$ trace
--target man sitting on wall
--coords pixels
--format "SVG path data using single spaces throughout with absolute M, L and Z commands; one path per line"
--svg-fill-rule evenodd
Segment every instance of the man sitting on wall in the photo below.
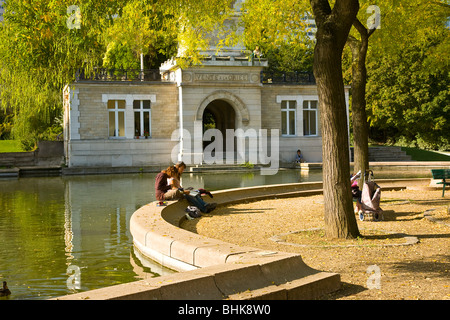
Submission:
M 306 162 L 302 154 L 301 155 L 301 150 L 299 149 L 298 148 L 295 161 L 296 163 L 297 164 Z

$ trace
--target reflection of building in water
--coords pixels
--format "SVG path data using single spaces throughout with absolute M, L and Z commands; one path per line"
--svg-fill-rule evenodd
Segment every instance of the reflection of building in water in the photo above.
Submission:
M 83 275 L 89 272 L 94 272 L 92 268 L 84 269 L 88 265 L 95 265 L 97 269 L 96 273 L 101 272 L 113 272 L 117 270 L 130 270 L 129 253 L 133 248 L 129 226 L 131 215 L 140 207 L 152 201 L 154 197 L 152 181 L 134 176 L 109 175 L 101 176 L 94 177 L 73 176 L 65 180 L 65 241 L 67 265 L 75 265 L 81 267 L 82 286 L 86 281 Z M 145 271 L 141 270 L 140 274 Z
M 71 265 L 71 261 L 74 257 L 72 254 L 73 248 L 73 244 L 72 217 L 71 208 L 69 204 L 71 202 L 67 201 L 67 200 L 69 196 L 68 190 L 70 189 L 66 188 L 65 189 L 65 196 L 66 202 L 65 200 L 64 223 L 64 231 L 65 249 L 65 253 L 67 257 L 67 265 Z
M 7 275 L 18 283 L 29 283 L 16 291 L 18 298 L 37 294 L 38 290 L 42 296 L 66 294 L 68 290 L 79 288 L 86 290 L 140 279 L 144 273 L 149 272 L 150 276 L 160 269 L 153 270 L 136 260 L 130 264 L 130 255 L 133 251 L 132 237 L 129 231 L 129 220 L 136 209 L 154 200 L 154 182 L 155 174 L 133 175 L 38 177 L 14 179 L 0 179 L 0 254 L 3 259 L 0 265 L 0 273 Z
M 72 219 L 71 224 L 74 251 L 88 251 L 90 247 L 99 245 L 104 246 L 107 253 L 113 251 L 115 246 L 125 243 L 129 240 L 128 225 L 129 218 L 136 209 L 136 200 L 132 191 L 136 187 L 131 185 L 139 181 L 131 178 L 112 176 L 99 176 L 94 183 L 84 181 L 83 177 L 72 177 L 66 184 L 66 205 L 70 210 L 70 214 Z M 109 234 L 108 239 L 103 239 L 99 242 L 93 241 L 100 234 Z M 81 240 L 84 242 L 79 242 L 77 235 L 82 234 L 89 240 Z M 149 186 L 141 186 L 146 189 Z M 82 248 L 75 248 L 80 245 Z

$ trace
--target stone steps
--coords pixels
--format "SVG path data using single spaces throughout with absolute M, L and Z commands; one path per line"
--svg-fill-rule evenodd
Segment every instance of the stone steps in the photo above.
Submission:
M 238 171 L 259 170 L 260 168 L 261 167 L 256 165 L 252 166 L 246 166 L 242 164 L 200 164 L 202 165 L 197 165 L 189 166 L 187 170 L 187 171 L 192 172 L 197 172 L 228 171 Z
M 412 161 L 411 156 L 407 155 L 405 151 L 401 150 L 401 147 L 385 146 L 380 147 L 369 147 L 369 162 L 380 162 L 403 161 Z M 352 161 L 354 160 L 354 151 L 353 146 L 351 149 Z
M 36 161 L 35 160 L 35 152 L 14 152 L 10 153 L 1 153 L 0 156 L 0 168 L 1 166 L 10 167 L 8 166 L 14 167 L 27 166 L 31 166 L 35 165 Z
M 340 275 L 335 273 L 317 271 L 307 266 L 303 261 L 300 255 L 277 253 L 273 253 L 273 256 L 261 257 L 248 261 L 239 261 L 235 263 L 226 263 L 198 269 L 187 272 L 177 273 L 118 285 L 64 296 L 51 299 L 52 300 L 190 300 L 299 300 L 311 300 L 318 299 L 325 294 L 339 290 L 341 286 Z

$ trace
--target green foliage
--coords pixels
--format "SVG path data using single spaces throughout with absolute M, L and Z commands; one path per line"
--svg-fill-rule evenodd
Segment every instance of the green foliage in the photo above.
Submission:
M 269 63 L 269 69 L 277 70 L 285 72 L 298 71 L 306 71 L 313 72 L 314 48 L 311 46 L 298 46 L 288 43 L 284 43 L 286 44 L 281 44 L 278 48 L 268 49 L 264 56 L 268 59 Z
M 207 48 L 213 39 L 218 47 L 227 46 L 238 40 L 252 50 L 258 45 L 272 67 L 284 71 L 297 71 L 312 70 L 314 44 L 307 35 L 308 27 L 307 13 L 311 11 L 309 0 L 246 0 L 242 8 L 242 21 L 245 31 L 239 39 L 233 39 L 233 28 L 224 26 L 224 20 L 231 16 L 232 0 L 100 0 L 96 1 L 86 0 L 16 0 L 5 2 L 5 20 L 0 26 L 0 95 L 3 114 L 0 127 L 0 138 L 18 138 L 29 149 L 41 138 L 52 139 L 61 128 L 59 120 L 62 115 L 62 87 L 73 81 L 76 70 L 82 68 L 90 71 L 97 67 L 136 69 L 140 68 L 139 54 L 145 54 L 145 68 L 157 68 L 161 62 L 179 53 L 178 62 L 187 65 L 202 62 L 199 50 Z M 364 24 L 370 15 L 366 11 L 368 5 L 375 4 L 381 8 L 381 29 L 371 35 L 368 62 L 367 106 L 372 139 L 379 141 L 400 141 L 405 144 L 436 149 L 450 149 L 449 55 L 450 47 L 449 29 L 444 25 L 450 15 L 448 2 L 421 0 L 384 0 L 370 1 L 360 0 L 359 20 Z M 67 28 L 72 15 L 66 8 L 75 4 L 81 9 L 80 28 Z M 349 54 L 344 54 L 344 71 L 348 84 L 351 80 Z M 217 30 L 212 38 L 212 30 Z
M 247 0 L 243 7 L 242 23 L 245 28 L 243 35 L 243 42 L 247 48 L 252 49 L 259 47 L 264 57 L 268 58 L 270 68 L 282 71 L 312 71 L 313 56 L 314 50 L 314 42 L 309 38 L 308 33 L 312 27 L 308 21 L 308 10 L 310 10 L 309 1 L 277 0 Z
M 103 67 L 110 69 L 140 69 L 140 62 L 136 58 L 136 56 L 129 47 L 120 43 L 113 42 L 107 47 L 103 62 Z
M 186 66 L 200 64 L 203 57 L 201 51 L 204 51 L 215 45 L 219 50 L 224 46 L 228 46 L 234 44 L 235 28 L 233 25 L 225 24 L 226 19 L 232 18 L 234 9 L 232 6 L 235 1 L 225 0 L 212 0 L 208 1 L 202 0 L 186 0 L 182 1 L 178 0 L 176 13 L 179 18 L 177 21 L 177 37 L 178 49 L 177 62 L 182 66 Z
M 10 139 L 11 135 L 12 127 L 12 115 L 8 114 L 4 110 L 0 109 L 0 140 L 5 140 Z
M 176 28 L 177 24 L 175 20 L 176 16 L 170 12 L 170 3 L 167 1 L 152 1 L 130 0 L 121 9 L 121 14 L 112 21 L 106 24 L 106 28 L 103 34 L 102 41 L 106 48 L 103 65 L 108 68 L 140 69 L 140 54 L 146 56 L 148 61 L 156 60 L 158 66 L 161 62 L 161 54 L 163 61 L 175 53 L 173 48 L 176 48 Z M 147 67 L 155 67 L 156 63 L 152 65 Z
M 205 35 L 227 18 L 231 0 L 114 0 L 51 0 L 18 0 L 5 2 L 4 22 L 0 26 L 0 98 L 2 102 L 1 108 L 13 117 L 12 136 L 22 142 L 25 148 L 31 149 L 39 138 L 51 139 L 55 134 L 48 134 L 58 129 L 58 120 L 62 115 L 62 90 L 65 85 L 74 81 L 77 70 L 83 69 L 87 74 L 97 67 L 140 69 L 139 54 L 144 53 L 147 68 L 159 67 L 160 63 L 176 53 L 178 41 L 184 40 L 185 56 L 180 58 L 197 62 L 201 61 L 197 49 L 207 44 Z M 2 124 L 2 133 L 6 130 Z
M 247 161 L 246 162 L 240 165 L 240 166 L 245 168 L 248 169 L 252 169 L 254 168 L 254 164 L 250 163 L 252 162 Z
M 205 132 L 210 129 L 216 129 L 216 120 L 213 114 L 207 110 L 205 110 L 203 117 L 203 131 Z
M 448 50 L 449 46 L 450 30 L 446 28 L 444 23 L 450 13 L 448 9 L 439 6 L 429 7 L 422 1 L 416 1 L 416 5 L 400 1 L 399 6 L 392 11 L 391 18 L 396 17 L 396 24 L 387 22 L 371 38 L 372 43 L 368 68 L 367 100 L 369 121 L 371 128 L 371 138 L 378 141 L 387 142 L 403 141 L 402 143 L 428 149 L 450 149 L 450 93 L 448 85 L 450 81 L 450 62 L 448 54 L 442 54 L 443 50 Z M 428 8 L 434 11 L 422 12 Z
M 61 117 L 62 109 L 61 89 L 64 85 L 74 80 L 75 71 L 79 68 L 92 69 L 100 60 L 103 49 L 98 40 L 98 36 L 103 18 L 99 19 L 97 12 L 101 11 L 107 15 L 114 12 L 118 3 L 105 0 L 99 1 L 75 1 L 75 3 L 81 7 L 82 16 L 80 28 L 69 29 L 67 23 L 70 16 L 66 10 L 74 1 L 51 1 L 37 0 L 33 1 L 20 0 L 5 2 L 4 22 L 0 25 L 0 76 L 2 108 L 14 116 L 13 137 L 23 142 L 24 146 L 28 149 L 32 148 L 39 137 L 46 129 L 55 125 L 55 119 Z
M 57 124 L 51 127 L 48 127 L 43 133 L 39 135 L 39 141 L 55 141 L 62 140 L 61 136 L 63 132 L 63 130 L 62 126 Z

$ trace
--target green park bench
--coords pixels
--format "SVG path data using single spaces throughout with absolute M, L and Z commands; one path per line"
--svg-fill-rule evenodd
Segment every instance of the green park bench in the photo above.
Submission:
M 450 181 L 448 181 L 450 178 L 450 169 L 432 169 L 431 172 L 432 170 L 433 179 L 442 179 L 442 181 L 441 182 L 437 182 L 437 184 L 443 184 L 443 188 L 442 197 L 444 197 L 446 185 L 450 185 Z M 447 183 L 446 181 L 447 178 Z

